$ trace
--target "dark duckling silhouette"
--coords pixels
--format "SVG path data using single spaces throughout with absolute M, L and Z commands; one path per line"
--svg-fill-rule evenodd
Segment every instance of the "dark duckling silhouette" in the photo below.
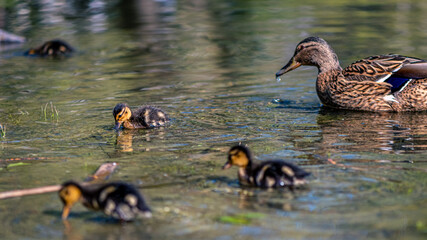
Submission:
M 62 40 L 56 39 L 55 40 L 51 40 L 46 42 L 40 46 L 36 48 L 32 48 L 25 52 L 24 55 L 27 56 L 49 57 L 58 57 L 69 56 L 74 50 L 69 44 Z

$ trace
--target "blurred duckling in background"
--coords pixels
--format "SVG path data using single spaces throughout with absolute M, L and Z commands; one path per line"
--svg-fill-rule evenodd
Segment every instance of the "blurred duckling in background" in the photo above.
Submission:
M 256 163 L 252 162 L 252 156 L 248 148 L 238 144 L 230 149 L 228 155 L 228 160 L 223 167 L 223 169 L 227 169 L 234 165 L 239 166 L 238 175 L 239 181 L 241 185 L 254 186 L 264 188 L 276 188 L 287 187 L 291 189 L 295 186 L 305 184 L 305 180 L 304 178 L 310 174 L 297 166 L 287 162 L 279 160 L 273 160 Z
M 115 125 L 114 129 L 117 130 L 122 126 L 127 129 L 150 128 L 158 127 L 163 126 L 169 121 L 167 114 L 162 110 L 158 108 L 151 106 L 142 106 L 136 110 L 132 111 L 126 103 L 120 103 L 115 106 L 113 111 L 113 115 L 115 119 Z
M 55 39 L 57 40 L 51 40 L 46 42 L 42 45 L 36 48 L 32 48 L 25 52 L 24 55 L 29 56 L 50 57 L 58 57 L 67 56 L 71 54 L 74 50 L 69 44 L 64 41 Z
M 115 182 L 104 184 L 95 184 L 83 186 L 73 181 L 68 181 L 63 184 L 59 192 L 59 196 L 64 205 L 61 219 L 66 220 L 73 205 L 79 201 L 86 207 L 93 210 L 102 210 L 106 215 L 111 216 L 122 221 L 130 221 L 139 217 L 144 217 L 148 218 L 152 216 L 151 211 L 145 202 L 142 196 L 136 188 L 130 184 L 119 182 Z

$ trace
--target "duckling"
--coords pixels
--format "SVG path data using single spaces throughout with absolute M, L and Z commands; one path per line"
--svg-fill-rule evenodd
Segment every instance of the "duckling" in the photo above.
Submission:
M 146 204 L 141 194 L 137 191 L 135 187 L 129 184 L 120 182 L 115 182 L 104 184 L 96 184 L 83 186 L 73 181 L 69 181 L 64 183 L 59 191 L 59 196 L 64 205 L 61 219 L 66 220 L 69 214 L 71 208 L 76 202 L 80 201 L 86 207 L 93 210 L 101 210 L 106 214 L 122 221 L 129 221 L 140 216 L 148 218 L 152 216 L 150 208 Z
M 279 160 L 273 160 L 256 163 L 253 162 L 251 153 L 247 147 L 240 145 L 230 148 L 228 155 L 228 160 L 223 167 L 223 169 L 227 169 L 234 165 L 239 166 L 238 175 L 239 181 L 241 185 L 254 186 L 264 188 L 271 188 L 288 187 L 292 190 L 294 186 L 305 184 L 305 180 L 304 178 L 310 174 L 297 166 L 287 162 Z
M 124 128 L 130 129 L 145 128 L 151 128 L 163 126 L 169 121 L 167 114 L 162 110 L 158 108 L 151 106 L 143 106 L 134 111 L 132 111 L 126 103 L 120 103 L 115 106 L 113 111 L 113 115 L 115 119 L 115 125 L 114 129 L 118 130 L 123 123 Z
M 65 56 L 71 54 L 74 50 L 69 44 L 64 41 L 55 39 L 56 40 L 51 40 L 46 42 L 42 45 L 36 48 L 32 48 L 25 52 L 24 55 L 29 56 L 34 56 L 47 57 L 49 56 L 54 57 L 58 57 Z

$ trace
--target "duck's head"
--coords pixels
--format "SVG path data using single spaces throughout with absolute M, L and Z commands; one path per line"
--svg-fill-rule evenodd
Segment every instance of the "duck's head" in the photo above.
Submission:
M 223 169 L 227 169 L 234 165 L 238 166 L 239 167 L 244 168 L 250 164 L 251 162 L 251 154 L 248 148 L 244 146 L 240 145 L 238 145 L 231 148 L 228 153 L 228 160 L 223 167 Z
M 324 39 L 317 37 L 308 37 L 299 43 L 296 48 L 293 56 L 285 66 L 279 70 L 276 74 L 276 78 L 303 65 L 317 66 L 320 71 L 322 67 L 339 67 L 339 62 L 337 57 L 334 51 Z
M 117 130 L 119 129 L 123 122 L 125 122 L 129 120 L 132 114 L 130 109 L 126 103 L 120 103 L 116 105 L 113 111 L 113 115 L 115 120 L 115 125 L 114 129 Z
M 59 196 L 62 201 L 64 205 L 62 213 L 62 218 L 63 220 L 67 219 L 68 216 L 73 205 L 81 199 L 82 195 L 82 191 L 80 186 L 78 183 L 71 181 L 64 183 L 59 191 Z

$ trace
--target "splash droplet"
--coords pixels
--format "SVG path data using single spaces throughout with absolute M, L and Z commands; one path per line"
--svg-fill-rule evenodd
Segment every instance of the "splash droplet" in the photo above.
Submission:
M 280 76 L 277 76 L 276 79 L 277 82 L 280 82 L 281 80 Z

